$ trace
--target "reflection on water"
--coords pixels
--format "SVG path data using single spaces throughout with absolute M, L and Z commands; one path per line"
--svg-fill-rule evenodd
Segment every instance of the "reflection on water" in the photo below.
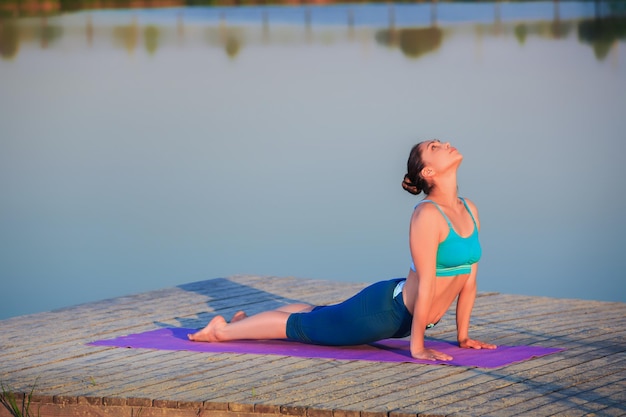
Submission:
M 577 30 L 579 40 L 591 46 L 598 61 L 605 59 L 612 46 L 626 36 L 626 17 L 602 14 L 602 7 L 595 7 L 595 17 L 563 21 L 560 10 L 560 2 L 556 1 L 549 20 L 515 23 L 503 22 L 498 1 L 482 18 L 491 18 L 493 22 L 477 24 L 476 31 L 478 36 L 502 36 L 511 31 L 522 45 L 530 35 L 551 39 L 566 39 L 572 30 Z M 140 23 L 136 14 L 130 13 L 130 21 L 124 25 L 115 25 L 112 29 L 103 24 L 96 36 L 92 15 L 88 13 L 72 20 L 73 38 L 82 33 L 88 45 L 93 45 L 94 37 L 112 37 L 117 45 L 131 53 L 141 46 L 151 55 L 156 54 L 159 47 L 175 38 L 180 42 L 185 42 L 185 38 L 192 38 L 198 29 L 197 19 L 193 18 L 190 23 L 185 21 L 185 15 L 197 15 L 201 9 L 186 10 L 182 9 L 176 13 L 176 24 Z M 386 22 L 386 28 L 378 31 L 375 36 L 376 41 L 392 48 L 398 48 L 408 57 L 418 58 L 443 46 L 445 30 L 454 30 L 448 26 L 438 24 L 437 3 L 432 3 L 427 18 L 418 20 L 427 27 L 414 27 L 398 26 L 397 8 L 392 5 L 375 11 L 378 22 Z M 273 11 L 278 17 L 278 26 L 285 23 L 284 11 L 257 8 L 252 16 L 252 23 L 262 27 L 262 36 L 245 37 L 243 28 L 237 22 L 229 23 L 229 14 L 239 17 L 232 9 L 225 9 L 218 14 L 218 22 L 206 22 L 204 38 L 207 47 L 217 46 L 223 49 L 229 57 L 235 58 L 248 42 L 281 43 L 298 41 L 297 35 L 292 39 L 272 35 Z M 45 15 L 28 19 L 0 18 L 0 52 L 3 59 L 16 59 L 21 43 L 37 42 L 43 50 L 61 39 L 66 22 Z M 343 22 L 345 26 L 344 37 L 354 40 L 356 20 L 355 6 L 335 9 L 316 8 L 315 12 L 321 21 Z M 299 40 L 304 43 L 325 42 L 329 39 L 315 39 L 312 29 L 313 9 L 306 7 L 286 17 L 290 24 L 300 25 L 304 34 Z M 619 9 L 621 3 L 610 1 L 609 6 Z M 245 27 L 250 29 L 250 19 Z M 192 26 L 188 31 L 186 25 Z M 329 36 L 337 37 L 336 33 Z
M 42 49 L 46 49 L 53 43 L 61 38 L 63 33 L 63 27 L 56 25 L 51 25 L 46 17 L 39 18 L 39 24 L 34 26 L 23 26 L 20 21 L 13 19 L 0 19 L 0 52 L 3 59 L 12 59 L 16 57 L 22 42 L 37 42 Z
M 376 33 L 376 37 L 377 41 L 384 45 L 392 47 L 397 47 L 407 56 L 413 58 L 417 58 L 424 54 L 434 51 L 440 47 L 443 37 L 443 31 L 436 27 L 430 27 L 428 28 L 414 28 L 400 29 L 382 30 Z
M 555 20 L 549 24 L 551 25 L 531 24 L 517 24 L 515 27 L 515 35 L 521 45 L 525 43 L 527 36 L 532 35 L 542 36 L 554 39 L 563 39 L 568 37 L 573 29 L 575 31 L 576 24 L 573 22 L 564 22 L 559 20 Z M 604 19 L 593 19 L 602 21 Z
M 617 39 L 622 40 L 626 39 L 626 18 L 614 17 L 606 17 L 606 18 L 587 20 L 582 21 L 578 27 L 578 38 L 582 41 L 592 46 L 596 57 L 601 60 L 605 59 Z
M 13 11 L 0 20 L 0 135 L 0 318 L 214 277 L 243 273 L 368 281 L 406 274 L 409 263 L 405 229 L 415 200 L 399 187 L 408 150 L 415 140 L 437 137 L 452 140 L 467 158 L 461 168 L 460 191 L 480 206 L 484 255 L 480 268 L 480 290 L 626 301 L 621 259 L 626 203 L 624 152 L 626 89 L 625 19 L 616 3 L 544 2 L 346 4 L 329 6 L 174 7 L 162 9 L 68 10 L 68 3 L 60 2 L 56 13 Z
M 118 26 L 114 27 L 113 33 L 117 42 L 116 43 L 122 46 L 130 53 L 131 53 L 136 49 L 139 42 L 139 29 L 135 18 L 130 25 L 126 26 Z

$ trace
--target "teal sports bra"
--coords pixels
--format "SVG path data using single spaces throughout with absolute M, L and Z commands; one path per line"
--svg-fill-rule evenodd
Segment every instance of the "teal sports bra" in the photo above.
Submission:
M 445 240 L 438 244 L 436 263 L 436 276 L 440 277 L 457 276 L 455 275 L 467 274 L 471 272 L 471 265 L 479 261 L 482 251 L 478 236 L 478 229 L 476 222 L 472 213 L 464 199 L 460 198 L 473 221 L 474 225 L 474 230 L 472 234 L 465 238 L 459 236 L 453 228 L 449 219 L 437 204 L 430 200 L 422 200 L 417 206 L 425 202 L 429 202 L 435 205 L 439 211 L 444 217 L 449 227 L 449 233 Z M 416 271 L 413 260 L 411 263 L 411 270 Z

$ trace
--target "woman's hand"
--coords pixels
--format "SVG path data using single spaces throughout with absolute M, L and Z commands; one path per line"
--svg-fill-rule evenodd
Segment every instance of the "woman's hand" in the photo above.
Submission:
M 467 339 L 460 341 L 459 340 L 459 345 L 461 348 L 472 349 L 495 349 L 498 347 L 495 345 L 486 343 L 468 338 Z
M 423 348 L 425 349 L 415 352 L 411 352 L 412 357 L 416 359 L 429 360 L 433 361 L 440 360 L 445 361 L 449 361 L 453 359 L 452 356 L 446 354 L 432 349 Z

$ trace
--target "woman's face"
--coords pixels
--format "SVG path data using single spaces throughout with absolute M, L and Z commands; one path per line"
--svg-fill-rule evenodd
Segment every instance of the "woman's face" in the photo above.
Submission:
M 444 173 L 451 169 L 456 169 L 464 157 L 448 142 L 443 143 L 438 140 L 430 140 L 432 141 L 427 141 L 420 145 L 423 164 L 422 176 L 425 178 L 433 177 L 434 175 Z

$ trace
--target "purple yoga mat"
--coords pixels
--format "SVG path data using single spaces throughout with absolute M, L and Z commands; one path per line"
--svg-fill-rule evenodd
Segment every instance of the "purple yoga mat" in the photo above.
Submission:
M 484 350 L 462 349 L 455 344 L 441 341 L 425 340 L 426 347 L 435 349 L 453 356 L 453 361 L 429 361 L 413 359 L 410 355 L 409 341 L 400 339 L 388 339 L 367 345 L 340 347 L 319 346 L 284 340 L 263 340 L 214 343 L 192 342 L 187 339 L 187 334 L 194 333 L 197 329 L 175 328 L 163 328 L 156 330 L 123 336 L 114 339 L 94 341 L 88 344 L 95 346 L 106 346 L 163 350 L 180 350 L 219 353 L 236 353 L 290 356 L 308 358 L 317 358 L 341 360 L 359 360 L 381 362 L 406 362 L 422 364 L 443 364 L 457 366 L 489 368 L 495 368 L 561 351 L 564 349 L 533 346 L 500 346 L 494 350 Z

